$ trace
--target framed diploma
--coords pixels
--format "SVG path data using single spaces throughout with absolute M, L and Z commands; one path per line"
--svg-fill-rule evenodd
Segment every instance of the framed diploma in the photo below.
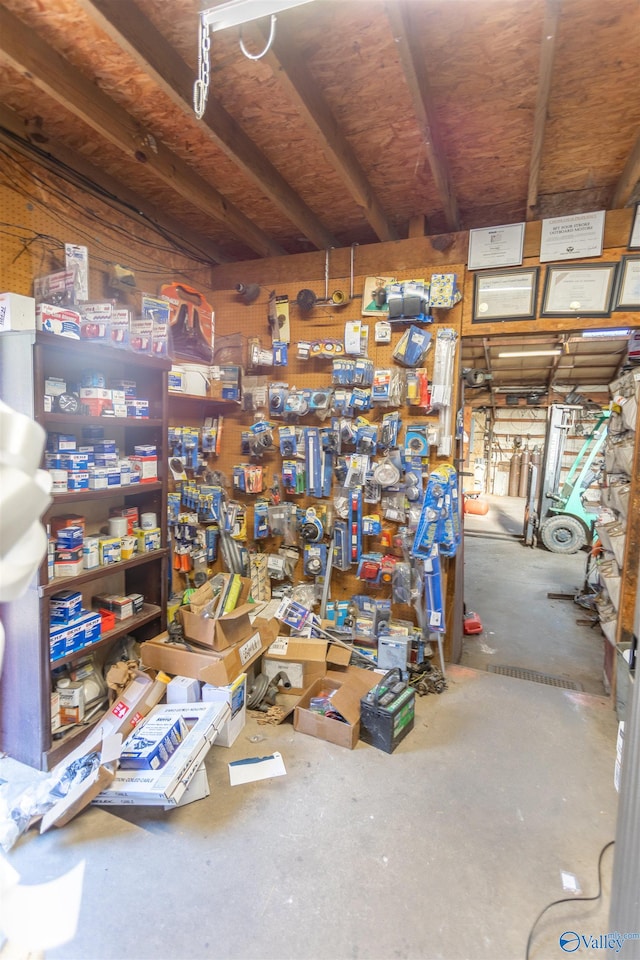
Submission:
M 488 271 L 474 275 L 474 290 L 472 322 L 487 322 L 507 320 L 526 320 L 535 318 L 539 271 L 538 266 L 528 268 Z
M 635 211 L 628 243 L 628 249 L 633 250 L 640 250 L 640 202 L 635 204 Z
M 570 266 L 554 265 L 547 267 L 540 316 L 545 317 L 564 317 L 568 316 L 591 317 L 605 317 L 610 315 L 617 268 L 617 263 L 596 262 Z
M 614 311 L 640 311 L 640 255 L 636 256 L 625 256 L 621 258 L 618 279 L 614 301 Z
M 519 223 L 494 227 L 473 229 L 469 230 L 468 270 L 476 270 L 490 268 L 507 267 L 521 264 L 523 259 L 525 223 Z
M 601 256 L 602 252 L 605 220 L 605 211 L 547 219 L 542 219 L 541 234 L 540 262 L 559 261 Z

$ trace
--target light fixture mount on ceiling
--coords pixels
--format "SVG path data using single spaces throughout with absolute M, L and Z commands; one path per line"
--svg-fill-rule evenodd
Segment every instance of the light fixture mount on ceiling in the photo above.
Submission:
M 201 11 L 200 18 L 198 53 L 198 76 L 194 84 L 193 101 L 194 112 L 199 120 L 204 116 L 210 84 L 210 33 L 244 24 L 260 18 L 271 17 L 270 35 L 263 51 L 257 55 L 249 54 L 240 38 L 240 46 L 243 54 L 251 59 L 259 59 L 267 53 L 275 36 L 276 13 L 308 3 L 314 0 L 227 0 L 229 1 Z

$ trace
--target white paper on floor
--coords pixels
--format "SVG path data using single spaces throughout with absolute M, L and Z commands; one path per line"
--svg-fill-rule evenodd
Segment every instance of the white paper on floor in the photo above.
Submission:
M 278 751 L 269 756 L 248 758 L 241 760 L 233 761 L 228 764 L 231 786 L 247 783 L 278 776 L 285 775 L 286 771 L 282 757 Z

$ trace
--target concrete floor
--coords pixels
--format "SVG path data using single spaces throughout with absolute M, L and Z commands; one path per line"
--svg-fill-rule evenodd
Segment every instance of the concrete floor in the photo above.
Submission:
M 66 827 L 40 836 L 33 830 L 19 840 L 9 858 L 25 884 L 51 880 L 84 859 L 86 870 L 79 928 L 75 941 L 46 953 L 50 960 L 335 960 L 512 960 L 523 957 L 531 924 L 544 905 L 564 895 L 562 871 L 575 875 L 584 896 L 596 894 L 598 852 L 614 836 L 617 798 L 613 785 L 616 720 L 607 698 L 541 685 L 461 665 L 449 667 L 447 691 L 416 700 L 416 728 L 390 756 L 360 743 L 353 752 L 294 732 L 290 724 L 262 728 L 252 719 L 231 749 L 213 747 L 207 758 L 211 797 L 167 813 L 149 808 L 91 808 Z M 473 543 L 466 553 L 474 591 L 470 598 L 501 642 L 500 661 L 513 662 L 527 618 L 514 612 L 513 589 L 547 590 L 548 570 L 525 550 L 530 575 L 508 572 Z M 538 925 L 530 960 L 563 957 L 557 938 L 567 929 L 594 936 L 607 931 L 612 850 L 603 858 L 604 899 L 595 905 L 578 903 L 553 908 Z M 288 774 L 282 778 L 230 788 L 227 761 L 281 751 Z M 563 602 L 538 635 L 553 632 L 555 657 L 571 640 L 574 605 Z M 564 668 L 542 654 L 539 642 L 534 667 L 550 673 Z M 581 948 L 579 957 L 604 955 Z
M 603 663 L 604 657 L 603 638 L 599 627 L 576 623 L 589 619 L 589 613 L 569 599 L 549 599 L 548 593 L 564 593 L 572 597 L 581 590 L 585 579 L 587 555 L 585 551 L 566 556 L 524 546 L 520 538 L 525 500 L 518 498 L 483 496 L 490 506 L 486 516 L 466 515 L 464 557 L 465 600 L 467 609 L 478 613 L 484 629 L 482 634 L 465 638 L 461 663 L 484 671 L 491 663 L 526 668 L 577 682 L 585 692 L 605 696 Z

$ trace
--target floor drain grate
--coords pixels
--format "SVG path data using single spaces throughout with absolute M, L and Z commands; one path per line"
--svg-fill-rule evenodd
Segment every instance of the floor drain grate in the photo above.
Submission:
M 583 690 L 582 685 L 574 681 L 569 680 L 529 669 L 504 665 L 489 665 L 486 669 L 490 672 L 519 679 L 540 683 L 561 688 L 579 691 Z

